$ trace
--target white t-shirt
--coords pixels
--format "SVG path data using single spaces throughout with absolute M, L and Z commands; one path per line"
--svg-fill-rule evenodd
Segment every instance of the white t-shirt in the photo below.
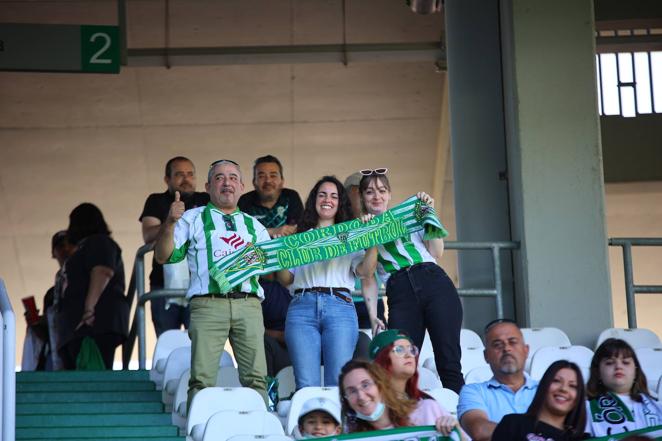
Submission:
M 295 278 L 289 289 L 292 296 L 297 289 L 303 289 L 315 287 L 324 287 L 345 288 L 352 292 L 355 286 L 356 268 L 362 260 L 366 251 L 359 251 L 354 253 L 324 261 L 317 262 L 289 269 Z
M 617 397 L 630 412 L 634 421 L 630 421 L 626 416 L 614 411 L 615 407 L 606 405 L 602 413 L 591 408 L 591 401 L 586 401 L 587 415 L 587 419 L 586 432 L 590 433 L 593 437 L 600 437 L 656 426 L 662 424 L 662 406 L 660 402 L 652 398 L 642 394 L 643 402 L 637 402 L 631 399 L 628 394 L 622 395 L 618 393 Z M 609 400 L 609 397 L 604 396 L 597 399 L 604 399 Z

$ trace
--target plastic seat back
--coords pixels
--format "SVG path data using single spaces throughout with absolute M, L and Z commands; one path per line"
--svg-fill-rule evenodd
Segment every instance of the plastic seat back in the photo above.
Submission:
M 463 348 L 479 348 L 484 349 L 484 344 L 482 340 L 478 334 L 474 331 L 469 329 L 461 329 L 460 338 L 460 346 Z
M 190 379 L 190 370 L 186 369 L 181 376 L 175 393 L 173 398 L 171 418 L 172 424 L 182 429 L 186 429 L 186 411 L 187 405 L 188 383 Z
M 463 375 L 465 375 L 474 368 L 487 365 L 484 356 L 484 348 L 477 348 L 462 348 L 461 363 L 461 371 Z
M 172 400 L 181 376 L 184 371 L 190 368 L 191 358 L 191 347 L 189 346 L 176 348 L 172 351 L 167 358 L 162 380 L 161 385 L 157 384 L 157 389 L 162 389 L 162 402 L 167 406 L 172 404 Z
M 492 371 L 490 366 L 486 364 L 486 365 L 476 367 L 469 371 L 465 376 L 465 383 L 467 384 L 484 382 L 490 380 L 494 375 Z
M 576 346 L 551 346 L 538 349 L 534 355 L 531 367 L 531 377 L 539 381 L 547 369 L 552 363 L 558 360 L 567 360 L 576 363 L 579 367 L 584 377 L 584 382 L 589 381 L 586 377 L 589 371 L 593 353 L 590 349 L 583 346 L 574 345 Z
M 150 380 L 154 381 L 158 385 L 162 383 L 162 379 L 165 368 L 165 364 L 168 356 L 174 349 L 181 347 L 190 346 L 191 342 L 187 331 L 177 330 L 169 330 L 160 335 L 156 343 L 152 359 L 152 366 L 150 370 Z
M 635 349 L 636 354 L 643 371 L 646 377 L 649 390 L 652 394 L 657 388 L 659 379 L 662 377 L 662 348 L 657 347 L 655 348 L 644 347 Z
M 255 390 L 248 388 L 232 388 L 208 387 L 198 392 L 194 397 L 189 411 L 186 429 L 186 433 L 190 435 L 198 441 L 201 439 L 205 424 L 210 417 L 217 412 L 225 410 L 239 410 L 243 411 L 260 410 L 266 410 L 266 405 L 261 395 Z M 194 428 L 199 425 L 203 426 L 195 430 L 197 434 L 193 434 Z
M 206 425 L 201 441 L 226 441 L 231 438 L 237 436 L 252 436 L 259 439 L 267 435 L 283 436 L 284 434 L 282 425 L 277 417 L 265 410 L 258 410 L 254 411 L 220 411 L 211 416 Z
M 419 389 L 424 390 L 429 390 L 439 388 L 443 388 L 442 383 L 437 374 L 437 373 L 429 369 L 424 366 L 420 366 L 418 369 L 419 376 L 418 385 Z
M 453 416 L 457 417 L 457 407 L 459 399 L 459 395 L 451 389 L 443 388 L 437 388 L 433 389 L 424 391 L 426 393 L 434 398 L 442 407 L 450 412 Z
M 628 328 L 610 328 L 601 332 L 596 343 L 596 349 L 605 340 L 609 338 L 615 338 L 624 340 L 635 349 L 643 347 L 647 347 L 651 348 L 656 347 L 662 347 L 662 342 L 658 336 L 651 330 L 643 328 L 636 328 L 632 329 Z
M 340 406 L 339 387 L 306 387 L 297 391 L 292 398 L 285 426 L 285 434 L 291 434 L 298 423 L 298 418 L 304 403 L 310 398 L 323 397 L 334 401 Z
M 538 349 L 549 346 L 564 346 L 568 347 L 572 345 L 568 336 L 560 329 L 552 327 L 546 327 L 542 328 L 522 328 L 521 330 L 524 338 L 524 342 L 529 345 L 529 354 L 525 366 L 525 371 L 530 372 L 531 364 L 533 356 Z

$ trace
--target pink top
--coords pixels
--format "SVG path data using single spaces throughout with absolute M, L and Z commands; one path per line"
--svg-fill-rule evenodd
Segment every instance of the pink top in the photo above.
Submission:
M 423 399 L 419 400 L 416 408 L 409 416 L 410 423 L 415 426 L 435 425 L 436 421 L 442 416 L 450 415 L 450 412 L 443 408 L 433 399 Z

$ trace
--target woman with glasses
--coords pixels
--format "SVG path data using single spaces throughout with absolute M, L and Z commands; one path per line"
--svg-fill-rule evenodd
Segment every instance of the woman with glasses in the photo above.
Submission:
M 387 429 L 411 425 L 409 421 L 409 414 L 415 409 L 415 403 L 409 400 L 400 400 L 391 386 L 386 372 L 378 365 L 361 360 L 351 360 L 342 367 L 339 380 L 339 387 L 343 424 L 348 433 Z
M 423 230 L 408 235 L 392 242 L 377 246 L 377 270 L 381 280 L 386 281 L 386 292 L 389 314 L 388 327 L 404 330 L 409 334 L 416 346 L 421 347 L 427 330 L 433 347 L 436 366 L 439 375 L 444 386 L 458 393 L 464 383 L 460 362 L 461 357 L 460 336 L 463 312 L 457 291 L 451 280 L 444 271 L 436 262 L 442 256 L 444 248 L 443 239 L 423 240 Z M 391 198 L 391 188 L 385 167 L 372 170 L 361 170 L 362 178 L 359 185 L 364 211 L 375 216 L 386 212 Z M 365 278 L 363 282 L 364 291 L 374 293 L 377 289 L 374 278 Z M 425 193 L 419 192 L 417 197 L 430 207 L 434 207 L 434 199 Z
M 418 360 L 419 350 L 408 335 L 402 331 L 395 329 L 391 329 L 380 333 L 372 340 L 369 350 L 370 357 L 373 362 L 381 367 L 388 373 L 390 385 L 400 400 L 414 402 L 415 408 L 409 415 L 410 424 L 415 426 L 436 425 L 441 434 L 448 435 L 452 429 L 456 427 L 461 430 L 458 421 L 445 409 L 430 396 L 418 388 Z
M 371 277 L 375 272 L 376 248 L 277 272 L 277 279 L 283 286 L 288 286 L 293 297 L 288 308 L 285 326 L 285 338 L 294 370 L 296 390 L 310 386 L 321 386 L 320 365 L 323 358 L 325 386 L 336 386 L 342 365 L 351 359 L 358 339 L 358 321 L 351 293 L 355 285 L 355 278 Z M 297 227 L 298 233 L 317 228 L 323 228 L 352 219 L 350 204 L 343 185 L 333 176 L 324 176 L 313 187 L 305 203 L 303 215 Z M 366 216 L 365 221 L 372 217 Z

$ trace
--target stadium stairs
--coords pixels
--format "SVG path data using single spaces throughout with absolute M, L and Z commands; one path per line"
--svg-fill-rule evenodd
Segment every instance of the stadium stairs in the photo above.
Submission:
M 60 371 L 56 372 L 18 372 L 16 378 L 16 440 L 28 441 L 37 440 L 81 441 L 85 440 L 122 441 L 138 440 L 183 441 L 184 437 L 178 436 L 178 428 L 172 425 L 170 413 L 165 413 L 161 398 L 161 393 L 149 379 L 149 371 Z

